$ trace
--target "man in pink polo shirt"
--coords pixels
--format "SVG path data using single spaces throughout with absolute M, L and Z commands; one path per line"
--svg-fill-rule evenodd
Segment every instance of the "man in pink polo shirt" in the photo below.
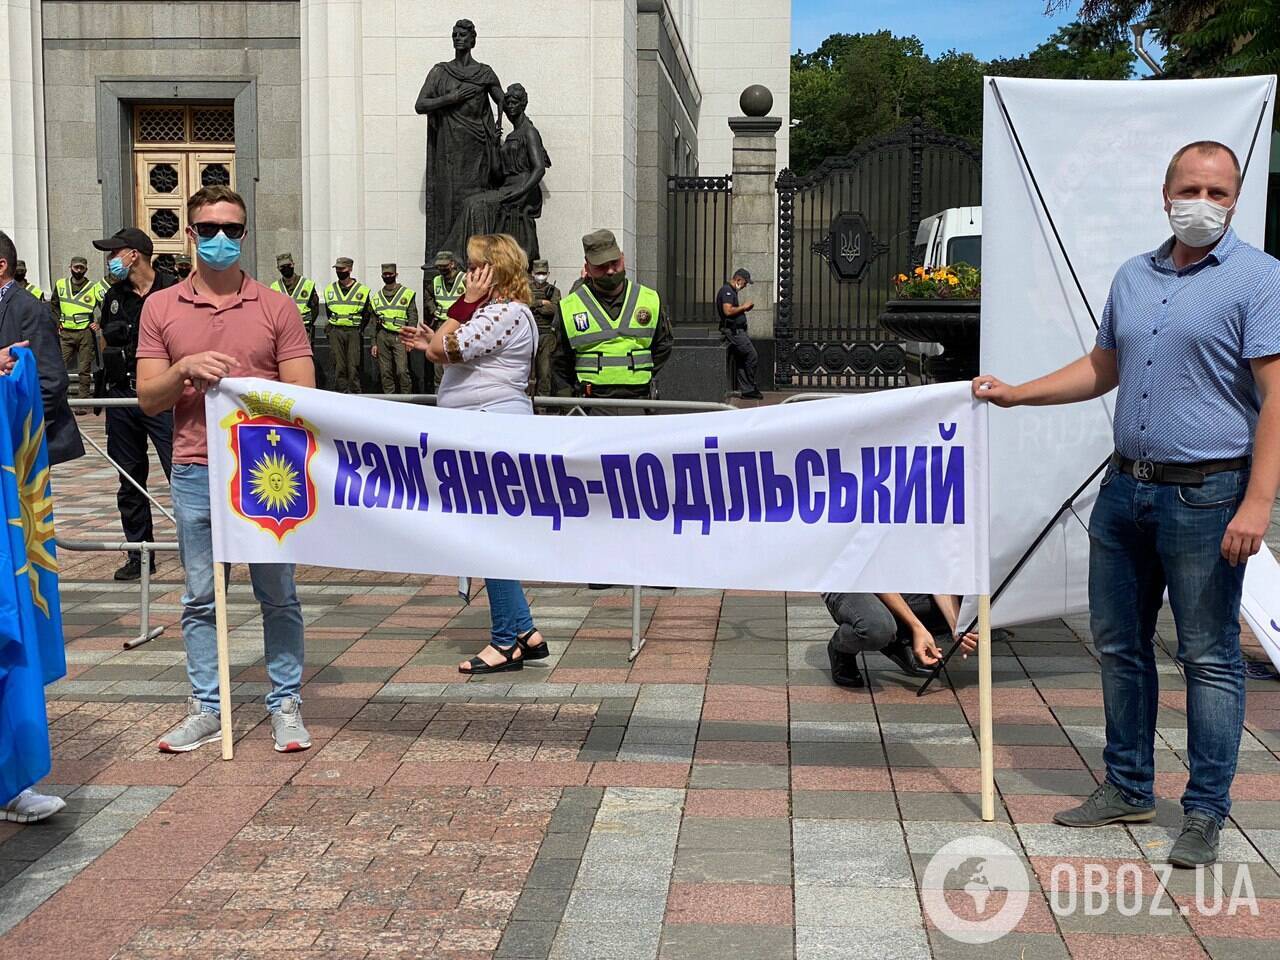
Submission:
M 266 287 L 239 269 L 240 246 L 247 227 L 245 201 L 230 188 L 218 186 L 199 190 L 187 201 L 188 237 L 196 246 L 196 268 L 187 279 L 150 297 L 143 308 L 137 351 L 137 395 L 144 414 L 175 409 L 171 488 L 178 528 L 180 555 L 186 578 L 182 626 L 191 690 L 187 718 L 158 742 L 160 751 L 187 752 L 220 738 L 212 544 L 204 392 L 225 377 L 256 377 L 314 388 L 313 351 L 293 300 Z M 277 752 L 308 749 L 311 740 L 302 722 L 299 697 L 303 667 L 303 623 L 292 564 L 250 564 L 253 591 L 262 608 L 267 671 L 272 686 L 266 702 Z

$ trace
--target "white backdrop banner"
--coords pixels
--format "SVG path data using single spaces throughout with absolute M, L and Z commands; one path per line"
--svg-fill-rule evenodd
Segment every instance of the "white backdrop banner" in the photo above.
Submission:
M 512 416 L 439 409 L 342 395 L 259 380 L 229 379 L 206 397 L 214 554 L 222 562 L 291 562 L 360 569 L 561 581 L 725 588 L 982 594 L 987 592 L 988 518 L 985 405 L 974 404 L 964 383 L 729 412 L 643 417 Z
M 1214 139 L 1230 145 L 1243 163 L 1253 149 L 1233 225 L 1243 239 L 1260 247 L 1263 243 L 1274 77 L 1148 82 L 1043 81 L 999 78 L 985 90 L 983 152 L 983 265 L 981 371 L 1015 384 L 1041 376 L 1091 351 L 1113 276 L 1123 262 L 1162 243 L 1171 233 L 1162 205 L 1161 189 L 1168 160 L 1179 147 L 1193 140 Z M 992 580 L 999 586 L 1054 516 L 1111 451 L 1114 394 L 1085 404 L 993 411 L 991 422 L 992 492 Z M 1096 479 L 1058 520 L 993 607 L 993 623 L 1007 625 L 1083 611 L 1087 607 L 1088 523 L 1097 487 Z

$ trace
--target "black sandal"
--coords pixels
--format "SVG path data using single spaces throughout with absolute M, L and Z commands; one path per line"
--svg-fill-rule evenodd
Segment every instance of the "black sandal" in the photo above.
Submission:
M 549 645 L 545 639 L 538 646 L 530 646 L 527 641 L 535 634 L 540 632 L 534 627 L 522 635 L 517 636 L 517 644 L 521 650 L 525 660 L 537 660 L 544 659 L 549 656 Z
M 471 658 L 466 665 L 470 669 L 465 669 L 460 665 L 458 669 L 459 673 L 466 675 L 479 675 L 523 669 L 523 656 L 518 658 L 513 655 L 518 651 L 522 652 L 519 642 L 508 651 L 490 644 L 499 653 L 505 655 L 505 660 L 497 665 L 491 665 L 478 656 Z

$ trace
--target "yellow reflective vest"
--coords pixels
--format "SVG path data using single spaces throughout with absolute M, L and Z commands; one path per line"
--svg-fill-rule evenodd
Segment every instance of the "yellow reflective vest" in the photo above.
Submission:
M 99 283 L 86 281 L 78 293 L 73 293 L 70 277 L 55 280 L 55 290 L 58 298 L 61 328 L 69 330 L 83 330 L 92 322 L 94 311 L 104 292 Z
M 656 291 L 634 281 L 628 281 L 622 309 L 617 320 L 610 319 L 608 313 L 585 284 L 563 297 L 559 305 L 566 336 L 575 354 L 575 368 L 578 380 L 589 384 L 642 386 L 651 382 L 653 370 L 652 342 L 658 325 L 661 307 L 660 298 Z
M 413 290 L 400 285 L 397 290 L 393 290 L 389 297 L 381 288 L 373 292 L 370 299 L 370 305 L 377 316 L 383 328 L 396 333 L 407 323 L 408 309 L 413 302 L 415 295 Z
M 435 317 L 438 322 L 442 322 L 447 319 L 448 309 L 462 297 L 465 291 L 465 274 L 460 271 L 456 276 L 453 284 L 447 288 L 443 276 L 437 275 L 433 280 L 433 293 L 435 304 Z
M 336 280 L 325 287 L 325 299 L 329 325 L 344 327 L 359 327 L 366 303 L 370 296 L 370 289 L 362 283 L 356 282 L 344 292 Z
M 315 320 L 310 305 L 310 299 L 314 291 L 314 283 L 310 278 L 302 277 L 292 293 L 288 291 L 281 279 L 273 281 L 269 288 L 291 298 L 295 304 L 305 325 L 309 327 L 314 324 Z

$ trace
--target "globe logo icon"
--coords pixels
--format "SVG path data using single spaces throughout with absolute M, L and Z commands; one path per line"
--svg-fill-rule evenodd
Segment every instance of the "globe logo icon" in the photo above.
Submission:
M 962 865 L 949 871 L 946 882 L 947 889 L 961 889 L 970 897 L 976 913 L 980 916 L 985 913 L 987 903 L 993 891 L 985 875 L 986 859 L 973 857 L 965 860 Z
M 926 914 L 937 929 L 952 939 L 965 944 L 985 944 L 994 942 L 1013 930 L 1024 915 L 1029 899 L 1029 876 L 1019 856 L 1008 846 L 996 838 L 976 835 L 951 840 L 931 857 L 923 875 L 921 895 Z

